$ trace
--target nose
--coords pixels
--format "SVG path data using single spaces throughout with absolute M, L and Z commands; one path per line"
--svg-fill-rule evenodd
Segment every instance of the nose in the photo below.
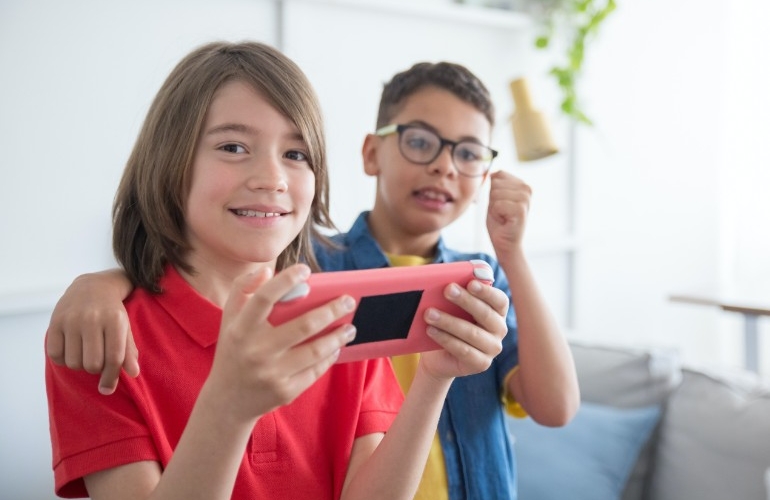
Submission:
M 452 176 L 457 173 L 454 163 L 453 156 L 453 148 L 451 144 L 442 144 L 441 150 L 436 158 L 428 166 L 428 170 L 431 174 L 446 175 Z
M 288 189 L 288 184 L 285 170 L 280 158 L 272 157 L 256 161 L 250 168 L 246 184 L 248 188 L 253 191 L 284 192 Z

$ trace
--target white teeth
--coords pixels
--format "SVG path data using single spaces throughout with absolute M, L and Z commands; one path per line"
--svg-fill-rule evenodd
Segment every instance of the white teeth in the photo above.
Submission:
M 280 216 L 280 213 L 273 213 L 263 212 L 252 210 L 247 210 L 235 209 L 235 213 L 240 216 L 253 217 L 259 217 L 263 218 L 272 217 L 276 217 Z
M 424 197 L 429 199 L 436 200 L 446 201 L 447 200 L 447 196 L 445 194 L 430 190 L 423 190 L 420 194 Z

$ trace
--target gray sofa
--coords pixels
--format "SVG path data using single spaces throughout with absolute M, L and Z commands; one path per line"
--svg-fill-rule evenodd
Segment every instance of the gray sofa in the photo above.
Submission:
M 707 371 L 682 366 L 676 352 L 651 349 L 638 349 L 571 342 L 578 373 L 583 403 L 577 416 L 568 426 L 556 429 L 544 428 L 527 419 L 509 419 L 509 427 L 516 450 L 520 500 L 606 500 L 770 500 L 770 381 L 744 371 Z

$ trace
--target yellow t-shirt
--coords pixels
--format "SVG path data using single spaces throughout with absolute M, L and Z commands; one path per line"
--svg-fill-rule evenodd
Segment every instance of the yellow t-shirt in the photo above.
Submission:
M 413 499 L 417 500 L 448 500 L 448 484 L 443 452 L 438 434 L 436 432 L 425 468 L 417 493 Z M 396 376 L 401 387 L 406 395 L 414 378 L 419 360 L 419 354 L 410 354 L 408 355 L 395 356 L 391 359 Z M 512 369 L 505 378 L 505 382 L 501 394 L 501 400 L 507 413 L 519 418 L 525 417 L 526 413 L 516 400 L 506 390 L 508 380 L 518 368 L 518 366 Z M 391 265 L 397 267 L 423 265 L 431 263 L 433 259 L 409 255 L 395 255 L 385 253 Z
M 433 441 L 417 493 L 413 499 L 417 500 L 448 500 L 448 485 L 443 452 L 438 434 L 436 432 Z M 391 359 L 396 376 L 403 391 L 407 393 L 414 378 L 419 360 L 419 354 L 409 354 L 407 355 L 395 356 Z M 392 266 L 411 266 L 428 264 L 432 260 L 417 256 L 407 256 L 386 254 Z

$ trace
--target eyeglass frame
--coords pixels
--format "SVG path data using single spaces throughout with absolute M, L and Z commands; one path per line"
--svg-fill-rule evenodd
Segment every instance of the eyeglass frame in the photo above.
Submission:
M 428 165 L 436 160 L 447 145 L 450 145 L 450 154 L 454 168 L 461 175 L 472 178 L 484 176 L 491 168 L 492 162 L 498 155 L 498 151 L 484 145 L 469 140 L 453 141 L 440 136 L 435 132 L 423 126 L 412 124 L 390 124 L 379 128 L 373 134 L 379 137 L 384 137 L 396 133 L 398 134 L 398 145 L 400 154 L 409 162 L 419 165 Z M 410 128 L 414 128 L 423 130 L 436 136 L 439 141 L 439 146 L 434 157 L 427 161 L 422 162 L 413 160 L 407 157 L 403 152 L 401 145 L 401 139 L 402 133 Z M 485 170 L 479 174 L 471 175 L 464 172 L 459 169 L 455 160 L 454 152 L 457 145 L 466 142 L 471 142 L 490 151 L 491 157 Z

